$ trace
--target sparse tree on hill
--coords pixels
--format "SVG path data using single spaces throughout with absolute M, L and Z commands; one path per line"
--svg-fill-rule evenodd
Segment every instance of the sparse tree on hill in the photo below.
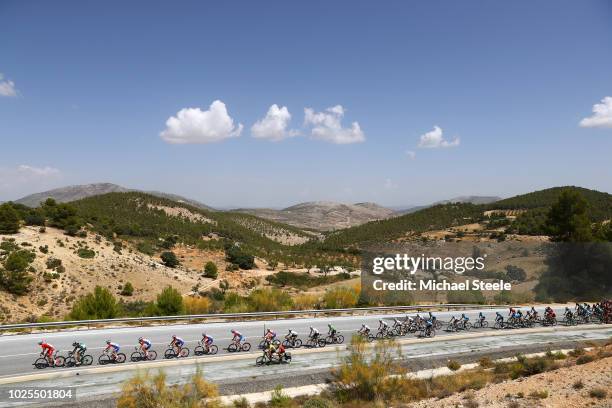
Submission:
M 164 265 L 171 268 L 174 268 L 179 265 L 179 261 L 174 252 L 170 251 L 166 251 L 161 254 L 161 259 Z
M 80 298 L 74 305 L 69 317 L 75 320 L 100 319 L 116 318 L 119 314 L 120 308 L 115 298 L 108 289 L 100 286 L 96 286 L 94 292 Z
M 182 297 L 180 293 L 174 288 L 168 285 L 157 297 L 156 306 L 159 314 L 163 316 L 170 316 L 179 315 L 184 313 L 184 306 Z
M 218 275 L 218 270 L 217 266 L 214 262 L 210 261 L 209 261 L 205 264 L 204 271 L 204 275 L 205 277 L 213 279 L 217 279 Z
M 9 203 L 5 203 L 0 206 L 0 234 L 13 234 L 19 232 L 20 222 L 19 215 L 17 211 Z

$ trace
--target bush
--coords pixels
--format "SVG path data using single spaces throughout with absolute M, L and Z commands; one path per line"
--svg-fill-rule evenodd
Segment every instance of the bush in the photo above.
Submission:
M 446 367 L 453 371 L 456 371 L 460 369 L 461 368 L 461 364 L 455 360 L 449 360 Z
M 544 399 L 548 398 L 549 394 L 547 390 L 543 390 L 537 391 L 533 390 L 529 395 L 530 397 L 540 399 Z
M 132 296 L 134 291 L 134 288 L 131 282 L 126 282 L 122 289 L 120 293 L 123 296 Z
M 117 402 L 117 408 L 157 408 L 161 407 L 174 408 L 192 408 L 197 407 L 201 408 L 218 407 L 219 405 L 216 399 L 218 392 L 216 385 L 209 383 L 205 381 L 199 369 L 185 384 L 169 386 L 166 382 L 166 373 L 160 372 L 153 377 L 147 372 L 143 373 L 139 373 L 123 385 L 121 394 Z
M 314 397 L 309 399 L 304 403 L 302 407 L 305 408 L 334 408 L 335 406 L 334 402 L 330 400 L 324 398 L 318 397 Z
M 590 390 L 589 395 L 590 397 L 599 399 L 603 399 L 607 396 L 607 392 L 605 389 L 599 388 L 595 388 Z
M 87 248 L 79 248 L 77 251 L 77 255 L 81 258 L 87 259 L 91 259 L 95 257 L 96 253 L 94 250 Z
M 507 265 L 505 269 L 506 269 L 506 274 L 510 280 L 517 281 L 525 281 L 525 280 L 527 276 L 526 272 L 522 268 L 512 265 Z
M 330 309 L 343 308 L 350 308 L 355 306 L 359 298 L 359 293 L 355 288 L 345 287 L 337 287 L 327 291 L 324 296 L 323 299 L 326 308 Z
M 168 251 L 162 253 L 160 257 L 164 265 L 171 268 L 174 268 L 179 265 L 179 261 L 174 252 Z
M 484 357 L 479 360 L 479 365 L 483 368 L 490 368 L 494 366 L 493 362 L 492 361 L 489 357 Z
M 272 392 L 270 401 L 269 406 L 273 408 L 287 408 L 292 406 L 293 402 L 291 398 L 282 391 L 282 385 L 277 385 Z
M 162 291 L 157 297 L 156 305 L 159 315 L 166 316 L 170 316 L 179 315 L 184 313 L 184 306 L 182 297 L 180 293 L 174 287 L 169 286 L 162 290 Z
M 472 290 L 470 291 L 451 291 L 447 293 L 447 299 L 448 303 L 453 303 L 464 304 L 462 303 L 471 304 L 486 304 L 486 299 L 483 294 L 480 290 Z
M 595 360 L 595 358 L 591 355 L 590 355 L 584 354 L 586 355 L 582 355 L 577 358 L 576 363 L 578 365 L 589 363 Z
M 47 269 L 54 269 L 54 270 L 63 265 L 61 259 L 51 257 L 46 260 L 46 265 Z
M 20 222 L 19 214 L 13 207 L 10 203 L 5 203 L 0 206 L 0 234 L 13 234 L 19 232 Z
M 379 399 L 385 400 L 394 399 L 398 397 L 397 377 L 391 377 L 394 375 L 403 374 L 404 371 L 395 360 L 399 351 L 395 343 L 387 341 L 375 343 L 374 350 L 370 350 L 369 345 L 360 337 L 354 335 L 348 348 L 349 353 L 339 368 L 333 372 L 336 397 L 342 402 L 353 400 L 362 401 L 373 401 Z
M 204 277 L 213 279 L 217 279 L 218 275 L 218 270 L 217 266 L 214 262 L 210 261 L 209 261 L 205 264 L 204 271 Z
M 17 251 L 10 252 L 4 262 L 4 268 L 0 268 L 0 286 L 10 293 L 17 295 L 23 295 L 29 292 L 31 281 L 32 283 L 33 278 L 26 270 L 35 257 L 34 253 L 27 250 L 15 250 Z
M 194 297 L 188 296 L 183 299 L 184 308 L 186 314 L 190 315 L 195 314 L 204 314 L 209 312 L 211 307 L 211 301 L 206 297 Z
M 76 301 L 70 314 L 70 318 L 74 320 L 102 319 L 115 318 L 119 316 L 120 308 L 115 298 L 108 289 L 100 286 L 96 286 L 93 293 L 88 294 Z
M 232 264 L 237 265 L 241 269 L 247 270 L 255 268 L 254 256 L 246 253 L 239 247 L 235 245 L 231 245 L 226 251 L 226 260 Z
M 273 288 L 263 288 L 254 290 L 248 297 L 247 299 L 252 311 L 262 312 L 267 311 L 288 310 L 293 307 L 293 302 L 291 296 L 286 292 Z

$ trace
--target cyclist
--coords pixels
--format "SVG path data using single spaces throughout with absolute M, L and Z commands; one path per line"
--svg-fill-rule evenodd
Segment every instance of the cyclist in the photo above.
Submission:
M 430 333 L 434 330 L 433 327 L 433 322 L 430 317 L 430 319 L 426 320 L 425 325 L 425 329 L 424 327 L 425 333 Z
M 429 320 L 433 323 L 437 322 L 436 321 L 436 316 L 433 315 L 431 311 L 429 311 Z
M 85 353 L 87 349 L 86 345 L 84 343 L 78 342 L 77 343 L 76 341 L 72 343 L 73 349 L 72 353 L 75 357 L 76 364 L 79 365 L 81 364 L 81 359 L 82 357 Z
M 318 338 L 320 334 L 318 330 L 319 329 L 314 328 L 311 326 L 310 325 L 310 330 L 309 337 L 314 340 Z
M 275 351 L 276 351 L 276 347 L 271 341 L 267 346 L 266 350 L 269 360 L 272 361 L 272 357 Z
M 210 351 L 209 350 L 210 345 L 214 344 L 213 343 L 213 337 L 210 336 L 205 333 L 202 333 L 202 342 L 206 349 L 206 352 Z
M 362 335 L 367 337 L 369 334 L 371 330 L 366 324 L 362 324 L 361 328 L 358 331 L 358 333 Z
M 514 317 L 515 314 L 515 310 L 512 306 L 511 308 L 510 306 L 509 311 L 508 317 L 511 318 L 509 317 Z
M 469 320 L 469 317 L 466 316 L 465 313 L 462 313 L 461 318 L 461 320 L 463 328 L 465 328 L 466 325 Z
M 232 329 L 231 332 L 233 336 L 232 341 L 238 345 L 239 346 L 240 346 L 242 341 L 243 341 L 244 337 L 241 333 L 236 330 Z
M 111 342 L 111 340 L 106 340 L 107 347 L 103 351 L 106 352 L 111 351 L 111 356 L 112 360 L 115 360 L 120 349 L 120 346 L 116 343 Z
M 565 307 L 565 314 L 564 314 L 567 319 L 571 319 L 573 318 L 573 314 L 571 310 L 570 311 L 569 307 Z
M 531 314 L 532 318 L 537 319 L 538 315 L 538 313 L 536 309 L 532 306 L 531 309 Z
M 379 319 L 379 324 L 378 331 L 384 333 L 386 333 L 388 329 L 388 324 L 384 321 L 381 319 Z
M 500 312 L 496 312 L 496 322 L 503 323 L 504 319 L 504 318 L 501 314 Z
M 481 326 L 482 324 L 485 320 L 486 319 L 485 315 L 481 312 L 479 312 L 479 319 Z
M 139 337 L 138 342 L 142 353 L 146 360 L 147 358 L 148 360 L 148 350 L 151 348 L 152 344 L 150 340 L 142 337 Z
M 180 356 L 180 353 L 185 343 L 183 339 L 173 334 L 172 336 L 172 340 L 170 344 L 173 348 L 177 357 Z
M 291 329 L 289 329 L 288 333 L 285 337 L 289 342 L 290 340 L 292 344 L 295 344 L 295 342 L 298 336 L 298 333 Z
M 269 328 L 268 328 L 264 336 L 265 340 L 268 342 L 272 342 L 276 337 L 276 333 Z
M 277 355 L 279 359 L 279 361 L 282 361 L 282 359 L 285 354 L 285 347 L 281 344 L 280 344 L 277 349 Z
M 50 366 L 54 366 L 53 353 L 55 351 L 55 347 L 48 343 L 44 340 L 42 340 L 37 343 L 41 346 L 42 350 L 41 355 L 43 355 L 47 360 Z
M 332 324 L 328 324 L 328 335 L 329 335 L 334 339 L 335 339 L 337 331 L 333 325 Z

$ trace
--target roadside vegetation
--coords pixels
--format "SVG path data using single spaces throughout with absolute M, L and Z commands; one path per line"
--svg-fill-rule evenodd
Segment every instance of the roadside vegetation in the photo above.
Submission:
M 581 349 L 567 356 L 561 353 L 547 353 L 541 357 L 528 358 L 518 354 L 513 361 L 496 362 L 484 357 L 477 368 L 424 379 L 412 378 L 401 362 L 401 353 L 397 344 L 392 341 L 381 341 L 373 345 L 356 336 L 352 339 L 348 349 L 349 353 L 332 373 L 328 389 L 321 394 L 315 396 L 290 398 L 279 385 L 272 393 L 270 401 L 256 404 L 258 408 L 338 408 L 400 406 L 431 398 L 440 399 L 459 393 L 466 393 L 464 406 L 479 406 L 474 399 L 473 391 L 479 390 L 490 384 L 505 383 L 579 364 L 579 358 L 588 355 L 591 361 L 612 357 L 612 344 L 595 348 L 588 352 Z M 155 377 L 139 374 L 126 383 L 117 407 L 223 407 L 218 400 L 215 386 L 205 381 L 200 371 L 191 379 L 192 384 L 171 387 L 165 383 L 165 378 L 162 373 Z M 547 399 L 551 393 L 548 389 L 539 389 L 516 395 L 507 395 L 508 403 L 512 404 L 517 399 L 534 400 Z M 609 392 L 600 387 L 588 390 L 587 395 L 596 400 L 605 399 Z M 227 407 L 251 407 L 245 399 L 239 399 Z M 461 368 L 458 362 L 451 360 L 448 364 L 452 372 Z M 581 392 L 585 385 L 577 380 L 572 387 L 577 392 Z M 199 406 L 192 396 L 200 396 Z

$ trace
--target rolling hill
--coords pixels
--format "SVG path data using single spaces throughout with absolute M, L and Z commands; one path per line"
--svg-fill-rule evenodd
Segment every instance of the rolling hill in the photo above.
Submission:
M 37 207 L 48 198 L 52 198 L 59 202 L 69 202 L 109 193 L 121 192 L 140 191 L 138 190 L 130 189 L 111 183 L 91 183 L 93 184 L 73 185 L 59 188 L 29 195 L 14 201 L 16 203 L 25 205 L 29 207 Z M 209 210 L 213 210 L 212 208 L 196 200 L 189 199 L 178 195 L 156 191 L 146 191 L 146 193 L 156 196 L 187 204 L 199 208 Z
M 388 218 L 396 214 L 393 210 L 386 208 L 374 203 L 367 203 L 347 204 L 332 202 L 319 201 L 302 203 L 280 210 L 268 209 L 239 209 L 235 211 L 249 214 L 301 228 L 312 229 L 322 231 L 328 231 L 340 229 L 363 224 L 363 223 L 375 220 Z

